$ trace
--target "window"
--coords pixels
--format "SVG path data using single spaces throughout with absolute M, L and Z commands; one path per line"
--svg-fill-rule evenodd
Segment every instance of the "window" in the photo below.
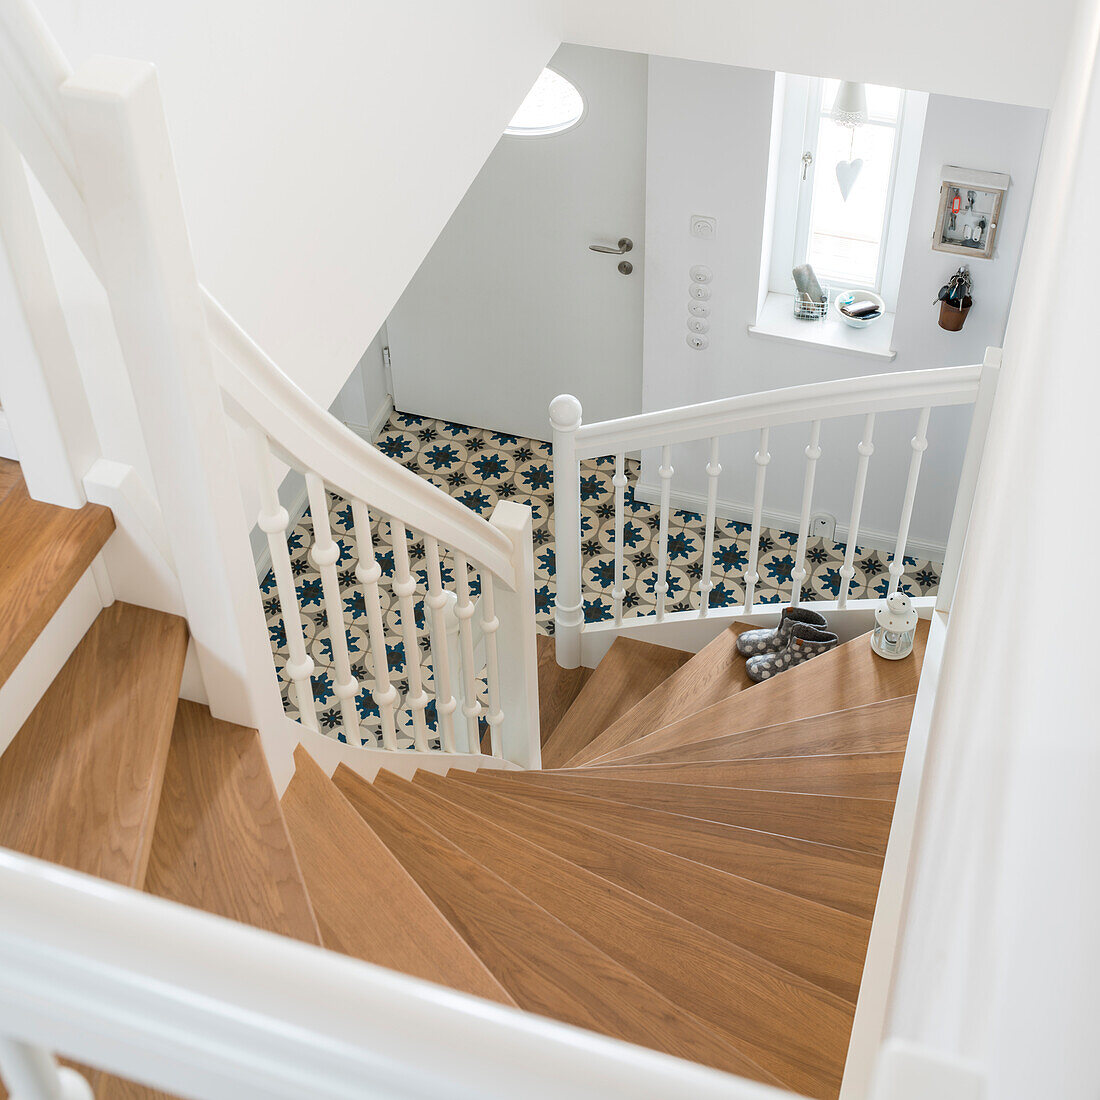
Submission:
M 516 136 L 542 136 L 560 133 L 577 125 L 583 117 L 585 106 L 583 98 L 577 88 L 563 76 L 551 69 L 545 68 L 505 130 L 505 134 Z
M 834 80 L 816 81 L 805 142 L 815 168 L 800 196 L 797 248 L 824 281 L 877 291 L 881 290 L 888 217 L 893 193 L 898 151 L 897 131 L 905 93 L 898 89 L 866 85 L 867 119 L 861 126 L 845 126 L 834 120 L 833 110 L 840 81 Z M 852 187 L 845 198 L 841 178 Z
M 774 234 L 768 288 L 772 293 L 792 295 L 791 268 L 809 261 L 821 281 L 835 289 L 867 289 L 883 295 L 889 312 L 895 309 L 912 204 L 927 95 L 882 86 L 865 85 L 866 120 L 855 127 L 840 124 L 833 114 L 841 84 L 839 80 L 785 76 L 781 101 L 777 105 L 781 130 L 774 186 Z

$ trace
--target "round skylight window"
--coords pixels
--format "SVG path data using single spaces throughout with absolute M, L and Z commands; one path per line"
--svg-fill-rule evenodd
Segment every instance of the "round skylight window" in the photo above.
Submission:
M 545 68 L 507 127 L 504 133 L 515 136 L 539 136 L 559 133 L 577 125 L 584 113 L 584 101 L 578 89 L 570 82 L 554 70 Z

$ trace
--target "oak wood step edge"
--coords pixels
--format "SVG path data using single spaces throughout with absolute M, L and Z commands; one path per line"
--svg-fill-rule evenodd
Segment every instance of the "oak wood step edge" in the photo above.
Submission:
M 689 653 L 620 636 L 613 643 L 543 747 L 542 758 L 544 767 L 561 767 L 605 729 L 691 658 Z
M 735 650 L 739 634 L 754 628 L 748 624 L 734 623 L 725 629 L 605 729 L 566 763 L 568 767 L 581 766 L 708 706 L 754 685 L 745 671 L 745 662 Z
M 598 758 L 601 764 L 690 745 L 761 727 L 839 711 L 916 693 L 928 630 L 928 620 L 919 620 L 912 656 L 898 661 L 884 660 L 873 653 L 865 634 L 759 684 L 713 704 Z
M 771 757 L 905 751 L 916 697 L 911 694 L 790 721 L 766 725 L 664 750 L 602 761 L 590 767 L 622 767 L 664 763 L 688 763 L 729 760 L 753 760 Z
M 765 885 L 600 830 L 575 819 L 568 820 L 530 805 L 519 815 L 514 802 L 485 790 L 453 782 L 423 771 L 416 776 L 415 784 L 624 889 L 854 1003 L 858 991 L 870 928 L 870 922 Z M 401 789 L 396 777 L 380 774 L 376 783 L 383 790 Z
M 296 770 L 282 799 L 282 807 L 325 946 L 365 961 L 512 1006 L 515 1002 L 372 829 L 367 824 L 301 744 L 294 753 Z
M 180 699 L 165 774 L 163 795 L 144 887 L 148 892 L 201 910 L 310 943 L 321 944 L 319 930 L 257 731 L 214 718 L 207 707 Z
M 183 618 L 118 602 L 100 612 L 0 760 L 0 845 L 127 886 L 141 889 L 149 859 L 189 635 Z
M 336 785 L 418 882 L 456 929 L 525 1010 L 754 1079 L 784 1084 L 688 1012 L 659 995 L 654 989 L 444 836 L 426 819 L 399 804 L 341 764 L 332 777 Z
M 115 519 L 108 508 L 90 503 L 78 509 L 68 509 L 31 499 L 17 464 L 5 461 L 2 473 L 7 490 L 0 499 L 0 617 L 0 686 L 6 681 L 114 531 Z
M 688 1010 L 761 1066 L 810 1096 L 833 1096 L 839 1085 L 854 1008 L 849 1002 L 701 928 L 464 809 L 413 783 L 394 780 L 401 788 L 401 805 L 406 813 L 430 821 L 456 838 L 456 844 L 480 863 L 684 1010 Z
M 594 670 L 582 665 L 574 669 L 564 669 L 556 663 L 556 642 L 554 637 L 540 634 L 537 639 L 540 731 L 540 742 L 544 746 L 592 674 Z
M 472 773 L 450 771 L 447 781 L 490 790 L 512 801 L 519 815 L 532 805 L 611 833 L 826 905 L 868 920 L 873 916 L 882 862 L 877 856 L 736 826 L 529 784 L 522 786 L 501 781 L 500 774 L 487 771 Z

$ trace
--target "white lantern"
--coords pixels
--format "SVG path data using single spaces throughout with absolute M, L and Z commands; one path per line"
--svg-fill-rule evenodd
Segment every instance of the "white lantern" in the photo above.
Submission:
M 888 596 L 875 611 L 876 624 L 871 637 L 871 646 L 875 653 L 884 658 L 894 660 L 901 659 L 909 655 L 913 648 L 918 616 L 908 595 L 899 591 Z

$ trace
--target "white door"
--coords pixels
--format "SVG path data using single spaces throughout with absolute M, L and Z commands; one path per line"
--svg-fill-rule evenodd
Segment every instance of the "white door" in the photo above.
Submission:
M 586 421 L 640 412 L 644 251 L 647 58 L 642 55 L 586 47 L 562 46 L 549 65 L 579 88 L 587 110 L 578 125 L 559 134 L 531 137 L 504 135 L 390 316 L 388 328 L 397 409 L 545 440 L 549 436 L 547 405 L 558 393 L 571 392 L 581 400 Z M 591 244 L 614 247 L 624 237 L 634 246 L 622 255 L 592 251 Z M 632 269 L 627 275 L 617 268 L 625 260 Z

